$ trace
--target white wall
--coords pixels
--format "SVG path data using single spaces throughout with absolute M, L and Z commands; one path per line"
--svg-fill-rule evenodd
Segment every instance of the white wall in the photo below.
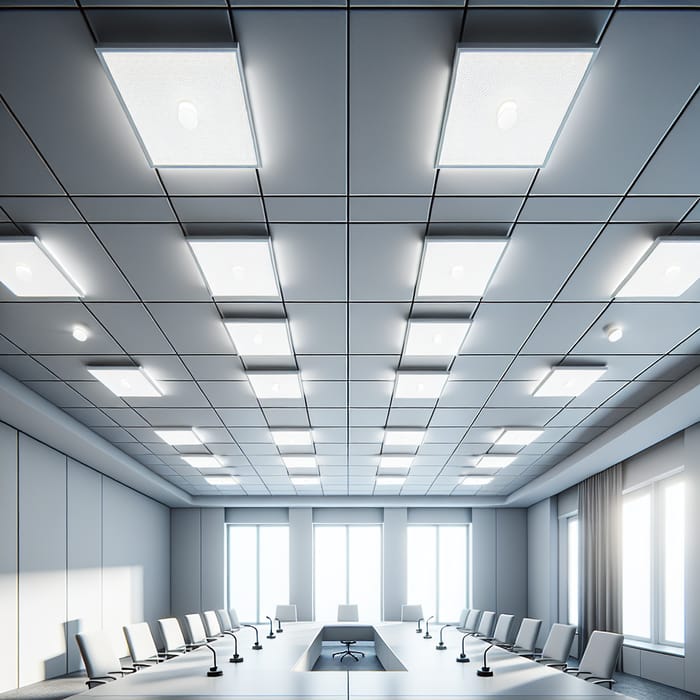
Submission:
M 537 644 L 540 648 L 543 645 L 552 624 L 557 621 L 557 597 L 558 581 L 557 558 L 557 515 L 556 498 L 549 498 L 528 509 L 527 515 L 528 525 L 527 529 L 528 539 L 528 596 L 527 615 L 543 621 L 540 630 Z
M 79 669 L 80 661 L 73 635 L 80 630 L 105 628 L 113 632 L 118 652 L 123 653 L 121 626 L 131 621 L 152 620 L 170 613 L 169 508 L 143 496 L 4 424 L 0 424 L 0 614 L 3 625 L 3 652 L 0 656 L 0 692 Z

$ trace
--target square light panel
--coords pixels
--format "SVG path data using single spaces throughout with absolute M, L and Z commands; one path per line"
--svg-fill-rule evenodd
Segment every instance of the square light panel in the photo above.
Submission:
M 411 466 L 414 458 L 413 456 L 397 455 L 383 455 L 380 457 L 379 468 L 380 470 L 387 469 L 409 469 Z
M 593 48 L 521 49 L 488 49 L 459 46 L 457 50 L 437 158 L 436 167 L 540 167 L 545 164 L 585 77 L 595 53 Z
M 514 446 L 523 446 L 528 445 L 533 441 L 542 435 L 543 431 L 537 429 L 515 428 L 505 428 L 494 443 L 495 445 Z
M 305 477 L 299 476 L 289 478 L 291 483 L 296 486 L 309 486 L 320 485 L 320 477 L 311 477 L 307 476 Z
M 476 476 L 468 475 L 462 480 L 461 485 L 468 486 L 481 486 L 489 484 L 493 481 L 493 477 L 487 476 Z
M 218 458 L 212 455 L 189 455 L 181 454 L 180 457 L 191 466 L 198 469 L 217 468 L 221 468 L 222 465 Z
M 141 144 L 151 167 L 256 167 L 260 165 L 242 69 L 239 46 L 201 49 L 148 47 L 97 48 L 97 52 Z
M 700 279 L 700 238 L 680 237 L 659 238 L 651 245 L 614 295 L 618 297 L 679 297 Z
M 386 430 L 384 437 L 384 446 L 391 446 L 416 447 L 422 443 L 425 435 L 425 430 L 393 430 Z
M 239 483 L 238 479 L 233 476 L 229 475 L 222 476 L 204 476 L 205 480 L 208 484 L 216 486 L 234 486 Z
M 301 399 L 303 395 L 300 379 L 299 372 L 283 372 L 279 373 L 265 372 L 248 372 L 248 378 L 255 394 L 260 400 L 273 399 Z
M 234 238 L 189 238 L 188 242 L 213 297 L 260 299 L 276 299 L 280 296 L 273 259 L 270 239 L 265 237 L 252 238 L 248 237 Z
M 445 321 L 409 320 L 404 356 L 424 356 L 447 357 L 455 356 L 460 350 L 470 325 L 470 321 L 443 320 Z
M 287 320 L 262 320 L 256 321 L 226 320 L 224 324 L 233 342 L 238 354 L 245 357 L 264 356 L 292 356 L 292 350 Z
M 606 367 L 553 367 L 533 392 L 533 397 L 575 397 L 580 395 L 606 372 Z
M 430 372 L 426 373 L 412 372 L 397 372 L 394 394 L 394 399 L 424 399 L 431 400 L 439 398 L 449 375 L 445 372 Z
M 311 446 L 313 443 L 311 431 L 302 429 L 297 430 L 293 429 L 288 430 L 271 430 L 272 438 L 276 445 L 281 446 Z
M 404 484 L 406 480 L 406 477 L 392 476 L 377 476 L 375 482 L 377 486 L 400 486 Z
M 486 468 L 499 469 L 504 468 L 512 464 L 516 457 L 516 455 L 497 454 L 487 454 L 480 456 L 476 462 L 476 467 L 481 468 Z
M 87 368 L 89 372 L 105 386 L 116 395 L 122 397 L 157 397 L 163 395 L 162 391 L 151 377 L 141 367 L 101 367 L 99 368 Z
M 176 446 L 179 445 L 201 445 L 202 442 L 193 429 L 183 429 L 178 428 L 174 429 L 153 429 L 156 435 L 168 444 Z
M 35 237 L 1 237 L 0 242 L 0 281 L 17 297 L 53 297 L 70 298 L 81 297 L 85 294 L 78 285 L 68 274 L 46 247 Z
M 416 294 L 420 298 L 478 299 L 482 297 L 507 244 L 507 238 L 491 238 L 429 237 L 425 239 L 422 264 L 420 271 Z
M 285 465 L 288 470 L 314 470 L 318 469 L 315 455 L 283 455 L 282 459 Z

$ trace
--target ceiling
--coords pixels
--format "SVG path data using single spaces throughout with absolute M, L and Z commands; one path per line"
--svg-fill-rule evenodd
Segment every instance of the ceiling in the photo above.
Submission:
M 71 0 L 0 2 L 0 153 L 0 235 L 34 234 L 50 244 L 87 290 L 78 302 L 20 300 L 0 285 L 0 367 L 143 465 L 193 496 L 204 495 L 447 495 L 506 496 L 545 473 L 700 364 L 700 282 L 676 300 L 613 301 L 611 293 L 654 236 L 700 234 L 700 3 L 693 2 L 500 0 L 398 2 L 170 1 Z M 114 42 L 226 44 L 234 38 L 240 45 L 263 167 L 256 170 L 151 169 L 94 51 L 96 45 Z M 546 166 L 539 169 L 433 169 L 455 46 L 457 42 L 599 42 L 599 53 Z M 212 300 L 185 239 L 198 234 L 270 234 L 281 288 L 281 303 Z M 443 234 L 509 236 L 506 251 L 481 302 L 417 303 L 415 290 L 424 237 Z M 438 402 L 394 399 L 394 372 L 409 365 L 401 357 L 407 318 L 458 314 L 474 322 Z M 287 316 L 305 393 L 303 400 L 257 401 L 244 371 L 261 367 L 237 356 L 220 319 L 245 316 Z M 213 487 L 153 432 L 153 427 L 195 426 L 240 482 L 237 487 Z M 545 430 L 485 487 L 459 485 L 504 426 L 541 426 Z M 322 485 L 294 487 L 269 432 L 274 427 L 312 427 Z M 375 478 L 385 427 L 428 428 L 404 486 L 376 486 Z M 163 384 L 165 397 L 118 399 L 86 371 L 89 364 L 126 361 L 144 366 Z M 551 365 L 564 361 L 607 364 L 606 375 L 578 398 L 534 398 L 530 393 Z M 624 327 L 624 338 L 612 345 L 601 329 L 610 322 Z M 76 343 L 69 330 L 78 322 L 92 331 L 86 343 Z

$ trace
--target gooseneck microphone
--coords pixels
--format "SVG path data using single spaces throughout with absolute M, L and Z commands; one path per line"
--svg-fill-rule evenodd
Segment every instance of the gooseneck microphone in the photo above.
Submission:
M 422 617 L 417 620 L 417 626 L 416 633 L 420 633 L 422 632 L 421 625 L 421 621 L 424 621 L 424 617 L 423 619 Z
M 494 675 L 492 670 L 487 665 L 487 652 L 495 645 L 492 643 L 488 645 L 484 651 L 483 660 L 483 664 L 481 668 L 477 670 L 477 675 L 483 677 L 491 677 Z
M 271 617 L 270 616 L 266 616 L 266 620 L 267 618 L 269 620 L 270 628 L 269 634 L 265 637 L 268 639 L 275 639 L 276 635 L 274 634 L 273 621 Z
M 453 626 L 450 624 L 445 624 L 440 628 L 439 639 L 439 643 L 434 647 L 438 650 L 444 650 L 447 648 L 443 640 L 443 630 L 448 627 Z
M 227 632 L 234 640 L 234 654 L 229 660 L 230 663 L 240 663 L 244 661 L 243 657 L 239 655 L 238 650 L 238 641 L 236 635 L 231 632 Z
M 462 663 L 466 663 L 471 660 L 466 656 L 465 651 L 465 641 L 469 634 L 464 634 L 462 637 L 461 649 L 461 653 L 456 659 L 457 662 Z
M 202 645 L 208 648 L 212 652 L 213 656 L 213 667 L 212 665 L 207 673 L 207 677 L 218 677 L 223 676 L 223 671 L 217 667 L 217 661 L 216 652 L 212 645 L 207 644 Z
M 259 638 L 258 629 L 254 625 L 248 624 L 242 624 L 243 627 L 247 627 L 252 628 L 255 632 L 255 642 L 252 647 L 253 650 L 260 650 L 264 647 L 259 643 Z
M 424 639 L 431 639 L 432 637 L 429 632 L 429 621 L 435 617 L 431 616 L 425 620 L 425 630 Z
M 278 626 L 276 632 L 278 634 L 283 633 L 284 631 L 282 628 L 281 622 L 282 622 L 280 618 L 276 618 L 274 619 L 278 622 Z

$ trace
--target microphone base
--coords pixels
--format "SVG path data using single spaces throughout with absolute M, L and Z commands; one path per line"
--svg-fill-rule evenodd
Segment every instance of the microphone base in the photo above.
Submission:
M 435 648 L 437 649 L 435 650 L 446 650 L 447 648 L 444 642 L 440 642 Z
M 265 638 L 270 639 L 275 639 L 276 637 L 276 635 L 274 634 L 269 634 L 265 636 L 267 637 Z
M 457 663 L 469 663 L 470 659 L 465 655 L 461 655 L 456 658 Z
M 423 632 L 423 630 L 419 628 L 414 631 L 418 634 L 419 634 Z
M 284 632 L 284 630 L 282 629 L 277 629 L 276 632 L 276 634 L 280 634 Z
M 262 645 L 256 642 L 256 643 L 252 645 L 252 649 L 255 650 L 260 650 L 263 648 Z
M 477 676 L 484 677 L 491 677 L 494 675 L 492 670 L 488 667 L 483 667 L 477 670 Z
M 426 633 L 423 638 L 426 639 L 432 639 L 432 635 L 431 635 L 427 633 Z
M 241 656 L 236 654 L 232 656 L 229 660 L 230 663 L 240 663 L 244 661 L 244 658 Z
M 218 677 L 223 676 L 223 671 L 217 667 L 211 667 L 207 674 L 208 677 Z

